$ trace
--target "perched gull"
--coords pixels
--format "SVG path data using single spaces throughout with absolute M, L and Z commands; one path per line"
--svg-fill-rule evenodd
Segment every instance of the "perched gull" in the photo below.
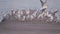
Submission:
M 0 16 L 0 23 L 5 21 L 5 18 L 2 16 Z

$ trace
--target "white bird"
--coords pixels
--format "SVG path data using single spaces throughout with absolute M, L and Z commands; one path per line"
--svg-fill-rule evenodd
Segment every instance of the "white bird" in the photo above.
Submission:
M 2 15 L 0 15 L 0 23 L 5 21 L 6 17 L 7 19 L 6 14 Z
M 58 11 L 57 10 L 55 11 L 54 12 L 49 14 L 47 11 L 47 17 L 51 17 L 49 18 L 51 22 L 52 21 L 56 19 L 56 16 L 55 16 Z
M 26 9 L 26 13 L 27 15 L 30 14 L 29 8 L 27 11 Z
M 32 15 L 32 16 L 37 17 L 37 12 L 39 11 L 35 11 Z
M 40 0 L 42 8 L 42 9 L 46 8 L 47 10 L 47 0 L 44 2 L 41 0 Z
M 41 0 L 40 0 L 42 8 L 41 10 L 42 12 L 38 17 L 39 20 L 39 17 L 43 17 L 42 18 L 47 15 L 47 9 L 46 11 L 47 7 L 47 0 L 44 1 L 46 2 L 44 2 Z
M 40 17 L 43 18 L 47 13 L 45 10 L 47 9 L 45 8 L 41 10 L 43 12 L 40 14 L 39 15 L 37 18 L 39 19 Z
M 47 17 L 49 17 L 49 20 L 52 21 L 53 19 L 53 18 L 52 14 L 47 14 Z

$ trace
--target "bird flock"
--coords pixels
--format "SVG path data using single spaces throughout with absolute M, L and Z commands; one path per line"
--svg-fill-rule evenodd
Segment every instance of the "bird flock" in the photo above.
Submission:
M 44 2 L 41 0 L 40 0 L 42 8 L 41 10 L 35 9 L 30 9 L 24 10 L 26 9 L 18 10 L 18 8 L 15 12 L 13 8 L 13 10 L 10 11 L 12 11 L 12 15 L 15 15 L 16 18 L 20 20 L 24 20 L 22 21 L 26 20 L 30 20 L 37 19 L 37 20 L 44 19 L 42 20 L 46 19 L 46 21 L 52 21 L 56 18 L 57 18 L 55 14 L 59 11 L 57 10 L 56 10 L 52 13 L 53 12 L 49 13 L 49 11 L 47 11 L 48 6 L 47 5 L 47 0 Z M 40 12 L 41 12 L 41 13 L 40 14 Z
M 14 16 L 16 19 L 24 21 L 27 20 L 32 20 L 30 21 L 35 20 L 43 20 L 48 21 L 52 21 L 58 18 L 55 14 L 59 11 L 57 10 L 56 10 L 53 12 L 49 11 L 51 12 L 50 14 L 48 10 L 47 12 L 48 5 L 47 7 L 47 0 L 44 2 L 41 0 L 40 0 L 42 8 L 40 10 L 36 9 L 26 9 L 28 10 L 23 9 L 19 10 L 21 9 L 14 10 L 13 8 L 11 11 L 11 16 Z

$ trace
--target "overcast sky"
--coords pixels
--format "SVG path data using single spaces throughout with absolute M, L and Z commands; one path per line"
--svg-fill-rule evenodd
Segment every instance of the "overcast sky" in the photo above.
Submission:
M 40 9 L 41 8 L 41 4 L 39 0 L 0 0 L 0 14 L 2 11 L 5 12 L 11 9 L 12 8 L 18 8 L 16 9 L 25 8 L 36 8 Z M 55 9 L 60 9 L 60 0 L 48 0 L 47 5 L 48 3 L 48 9 L 54 8 Z

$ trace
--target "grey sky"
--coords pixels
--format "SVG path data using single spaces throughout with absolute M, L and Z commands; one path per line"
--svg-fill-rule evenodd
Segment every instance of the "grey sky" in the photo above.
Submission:
M 40 1 L 38 0 L 0 0 L 0 13 L 3 11 L 4 12 L 8 11 L 12 8 L 18 8 L 16 9 L 25 8 L 36 8 L 40 9 L 41 7 Z M 60 0 L 48 0 L 47 4 L 48 2 L 48 9 L 54 8 L 54 9 L 58 8 L 56 9 L 60 9 Z

